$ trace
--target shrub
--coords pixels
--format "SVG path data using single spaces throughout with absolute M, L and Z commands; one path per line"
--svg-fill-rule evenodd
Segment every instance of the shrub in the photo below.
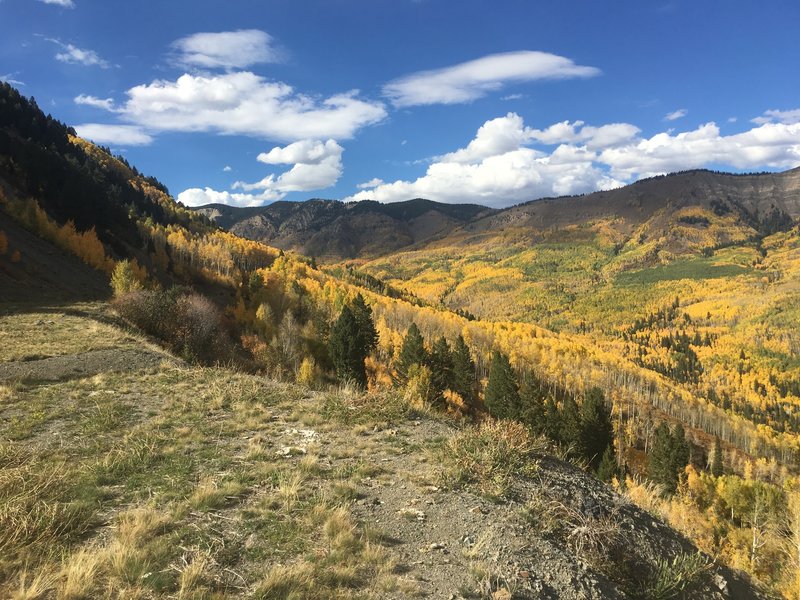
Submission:
M 181 288 L 173 288 L 167 291 L 159 290 L 148 291 L 138 290 L 124 294 L 115 299 L 115 307 L 123 318 L 146 333 L 164 342 L 170 349 L 188 360 L 205 364 L 223 362 L 232 356 L 232 344 L 223 323 L 221 314 L 214 304 L 205 297 Z
M 504 499 L 510 495 L 514 480 L 520 476 L 533 475 L 537 467 L 533 454 L 543 449 L 543 444 L 539 438 L 532 438 L 525 426 L 513 421 L 486 421 L 479 426 L 466 428 L 453 435 L 445 444 L 443 460 L 446 466 L 444 476 L 447 482 L 455 485 L 474 484 L 481 493 L 491 498 Z

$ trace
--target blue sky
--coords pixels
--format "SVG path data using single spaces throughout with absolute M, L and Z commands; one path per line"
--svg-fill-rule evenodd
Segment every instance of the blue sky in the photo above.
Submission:
M 743 2 L 734 0 L 616 1 L 341 0 L 195 1 L 0 0 L 0 75 L 81 134 L 124 155 L 143 172 L 158 177 L 187 205 L 216 201 L 242 205 L 317 197 L 395 201 L 421 196 L 445 202 L 475 202 L 500 207 L 539 197 L 611 188 L 657 173 L 700 167 L 737 171 L 780 170 L 800 165 L 800 59 L 797 42 L 800 7 L 796 1 Z

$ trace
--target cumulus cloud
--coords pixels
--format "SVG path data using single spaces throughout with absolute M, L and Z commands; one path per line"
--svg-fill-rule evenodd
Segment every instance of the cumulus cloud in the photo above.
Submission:
M 662 132 L 646 139 L 635 125 L 624 123 L 590 126 L 580 121 L 556 123 L 543 129 L 528 128 L 518 114 L 511 114 L 487 121 L 465 147 L 435 158 L 422 177 L 412 181 L 401 180 L 366 187 L 346 200 L 372 199 L 389 203 L 421 196 L 444 202 L 475 202 L 499 207 L 540 197 L 580 193 L 617 187 L 641 178 L 678 170 L 723 165 L 739 169 L 786 168 L 800 165 L 800 123 L 767 123 L 736 135 L 723 136 L 715 123 L 708 123 L 693 130 L 679 133 Z
M 669 121 L 674 121 L 684 117 L 688 114 L 688 109 L 682 108 L 669 113 L 665 115 L 664 120 Z
M 237 68 L 244 68 L 257 64 L 280 61 L 280 55 L 274 46 L 272 37 L 264 31 L 253 29 L 211 33 L 196 33 L 173 42 L 172 46 L 174 53 L 173 62 L 181 66 L 207 69 L 220 68 L 230 69 Z
M 270 191 L 266 191 L 259 194 L 236 193 L 232 193 L 225 191 L 218 191 L 206 186 L 204 189 L 196 188 L 191 188 L 183 191 L 178 195 L 177 200 L 187 206 L 195 207 L 215 203 L 241 207 L 252 206 L 259 206 L 269 202 L 277 200 L 283 197 L 281 194 Z
M 326 188 L 336 184 L 342 172 L 342 155 L 343 149 L 333 138 L 324 142 L 317 140 L 302 140 L 283 147 L 274 147 L 270 151 L 258 154 L 257 161 L 270 165 L 279 165 L 292 164 L 291 168 L 278 175 L 270 174 L 260 181 L 253 183 L 238 181 L 233 184 L 232 188 L 240 192 L 218 191 L 208 187 L 203 189 L 193 188 L 185 190 L 178 195 L 178 200 L 189 206 L 197 206 L 213 203 L 220 203 L 235 206 L 259 206 L 269 202 L 282 199 L 290 192 L 308 191 Z
M 223 172 L 230 172 L 232 171 L 232 167 L 228 165 L 227 165 L 223 167 Z
M 367 189 L 371 189 L 379 186 L 385 183 L 382 179 L 378 178 L 374 178 L 368 181 L 359 184 L 358 183 L 356 187 L 363 190 Z
M 595 67 L 577 65 L 568 58 L 544 52 L 534 51 L 518 51 L 491 55 L 445 68 L 414 73 L 387 83 L 383 88 L 383 93 L 397 107 L 438 104 L 452 104 L 468 102 L 500 89 L 506 84 L 551 79 L 563 79 L 595 76 L 601 72 Z
M 46 4 L 57 5 L 66 8 L 74 8 L 75 6 L 73 0 L 38 0 L 41 2 Z
M 99 144 L 128 145 L 146 145 L 152 143 L 153 138 L 139 127 L 131 125 L 122 125 L 106 124 L 88 123 L 74 127 L 79 136 Z
M 258 182 L 250 184 L 242 182 L 235 182 L 233 188 L 246 191 L 261 190 L 270 190 L 281 193 L 322 189 L 332 186 L 337 182 L 342 172 L 342 163 L 341 159 L 343 148 L 332 138 L 325 142 L 314 140 L 302 140 L 283 147 L 276 147 L 266 153 L 258 154 L 257 161 L 271 165 L 292 164 L 292 168 L 277 177 L 271 174 Z
M 694 130 L 679 133 L 663 132 L 621 147 L 605 149 L 598 157 L 598 161 L 608 166 L 613 176 L 627 180 L 680 170 L 703 167 L 709 165 L 723 165 L 739 169 L 774 168 L 787 168 L 800 165 L 800 123 L 788 125 L 780 123 L 767 123 L 744 132 L 728 136 L 721 135 L 718 125 L 712 122 L 700 126 Z
M 386 111 L 383 103 L 359 99 L 357 90 L 322 99 L 318 99 L 299 93 L 285 83 L 271 81 L 247 71 L 238 72 L 207 76 L 184 74 L 174 81 L 158 80 L 131 88 L 127 92 L 127 100 L 114 109 L 122 119 L 152 131 L 208 132 L 243 135 L 290 142 L 305 139 L 324 138 L 349 139 L 362 127 L 379 122 L 385 118 Z
M 102 58 L 94 50 L 79 48 L 69 43 L 64 43 L 57 39 L 51 38 L 47 38 L 47 40 L 59 46 L 63 50 L 56 53 L 55 57 L 58 61 L 69 64 L 77 64 L 85 66 L 97 66 L 104 69 L 110 68 L 111 65 L 106 60 Z
M 800 122 L 800 109 L 787 110 L 785 111 L 773 109 L 764 112 L 762 116 L 752 119 L 752 123 L 761 124 L 776 122 L 786 124 L 792 124 Z
M 109 111 L 115 111 L 113 100 L 109 98 L 102 99 L 94 96 L 81 94 L 74 98 L 74 102 L 79 105 L 85 105 Z

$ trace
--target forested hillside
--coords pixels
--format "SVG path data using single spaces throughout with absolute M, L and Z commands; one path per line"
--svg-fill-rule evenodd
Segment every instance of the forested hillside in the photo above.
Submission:
M 385 391 L 407 406 L 461 422 L 497 418 L 541 440 L 669 521 L 710 556 L 752 574 L 788 597 L 797 598 L 800 555 L 795 541 L 800 521 L 796 474 L 800 449 L 795 412 L 798 400 L 797 277 L 799 234 L 783 217 L 764 222 L 763 230 L 737 216 L 684 206 L 662 224 L 654 213 L 625 238 L 613 218 L 539 232 L 526 228 L 460 232 L 424 248 L 358 265 L 320 267 L 315 260 L 235 236 L 175 203 L 164 187 L 49 117 L 5 83 L 0 98 L 0 206 L 19 226 L 80 258 L 112 283 L 116 315 L 188 361 L 203 365 L 225 364 L 250 373 L 321 389 L 344 383 L 369 392 L 363 402 L 380 402 Z M 18 287 L 29 257 L 6 232 L 0 232 L 0 284 Z M 681 236 L 689 240 L 676 254 L 672 242 Z M 473 481 L 466 466 L 457 481 Z

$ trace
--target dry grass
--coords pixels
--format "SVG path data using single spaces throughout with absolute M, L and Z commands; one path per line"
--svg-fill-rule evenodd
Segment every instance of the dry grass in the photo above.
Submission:
M 97 596 L 98 589 L 98 583 L 103 566 L 103 556 L 95 547 L 88 547 L 79 549 L 67 558 L 62 567 L 59 578 L 58 597 L 62 600 L 87 600 Z
M 530 476 L 535 473 L 537 465 L 533 455 L 542 449 L 544 441 L 531 437 L 526 428 L 518 423 L 509 421 L 487 421 L 478 426 L 462 429 L 450 437 L 444 445 L 440 457 L 445 467 L 443 478 L 446 485 L 474 485 L 485 496 L 498 500 L 507 499 L 511 494 L 514 481 L 519 477 Z
M 322 542 L 316 549 L 312 556 L 289 565 L 277 565 L 269 570 L 257 587 L 255 597 L 261 599 L 305 599 L 352 598 L 358 589 L 376 596 L 394 589 L 399 585 L 394 573 L 395 565 L 384 548 L 367 540 L 367 536 L 354 524 L 347 510 L 341 507 L 332 509 L 320 507 L 318 513 L 326 518 L 321 526 Z
M 239 482 L 229 481 L 219 483 L 213 477 L 207 476 L 203 476 L 194 491 L 188 500 L 190 506 L 197 510 L 204 511 L 217 509 L 236 501 L 244 491 L 244 487 Z

